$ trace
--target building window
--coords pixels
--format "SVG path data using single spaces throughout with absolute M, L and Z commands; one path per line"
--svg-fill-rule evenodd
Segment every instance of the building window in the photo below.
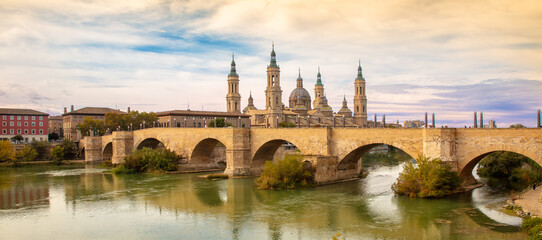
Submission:
M 17 122 L 17 126 L 21 126 L 21 122 Z
M 14 122 L 10 122 L 10 126 L 14 126 Z
M 40 115 L 39 120 L 43 120 L 43 116 L 41 116 Z
M 21 116 L 17 116 L 17 120 L 21 120 Z
M 41 134 L 43 134 L 43 129 L 40 129 L 39 132 Z
M 10 120 L 14 120 L 14 116 L 10 116 Z
M 36 123 L 34 122 L 31 123 L 32 126 L 36 126 Z
M 7 118 L 4 114 L 3 116 L 3 120 L 6 120 Z
M 14 129 L 10 129 L 10 134 L 14 134 Z
M 25 129 L 24 132 L 24 134 L 28 134 L 28 129 Z
M 5 126 L 7 126 L 7 122 L 5 120 L 2 125 Z
M 32 120 L 35 120 L 35 116 L 32 116 Z
M 35 134 L 36 133 L 35 129 L 32 129 L 32 134 Z
M 28 120 L 28 116 L 26 116 L 25 115 L 24 120 Z
M 24 126 L 28 126 L 28 122 L 24 122 Z
M 39 126 L 43 126 L 43 122 L 39 122 Z
M 21 129 L 18 129 L 17 132 L 17 134 L 21 134 Z
M 7 134 L 7 130 L 5 129 L 3 129 L 2 132 L 3 134 Z

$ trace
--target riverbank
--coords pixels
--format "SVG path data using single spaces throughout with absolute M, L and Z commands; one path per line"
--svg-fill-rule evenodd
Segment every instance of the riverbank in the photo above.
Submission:
M 542 216 L 542 203 L 540 203 L 540 195 L 542 190 L 541 186 L 535 190 L 530 189 L 530 190 L 521 195 L 520 195 L 518 199 L 514 200 L 514 204 L 521 207 L 522 207 L 524 213 L 530 213 L 531 216 Z
M 33 165 L 52 164 L 56 164 L 52 162 L 54 161 L 31 161 L 27 162 L 19 162 L 20 165 Z M 64 160 L 63 159 L 62 164 L 85 164 L 85 160 Z M 0 163 L 0 167 L 12 167 L 13 165 L 13 163 L 9 163 L 5 162 L 4 163 Z

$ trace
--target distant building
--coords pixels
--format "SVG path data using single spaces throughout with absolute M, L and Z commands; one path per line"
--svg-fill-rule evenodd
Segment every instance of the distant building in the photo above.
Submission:
M 2 124 L 1 123 L 0 138 L 3 139 L 11 139 L 14 135 L 19 135 L 23 136 L 25 143 L 33 140 L 48 141 L 48 118 L 49 114 L 29 109 L 18 109 L 0 108 L 0 113 Z
M 173 110 L 171 111 L 159 112 L 155 114 L 158 116 L 158 122 L 152 124 L 161 127 L 200 128 L 204 128 L 213 120 L 220 118 L 224 118 L 227 123 L 234 127 L 250 127 L 250 116 L 244 114 L 233 112 L 222 112 L 204 111 L 182 110 Z
M 53 133 L 59 134 L 57 135 L 61 137 L 63 136 L 63 116 L 59 115 L 60 116 L 50 116 L 48 119 L 48 134 Z
M 408 121 L 404 121 L 403 126 L 405 128 L 417 128 L 424 127 L 425 123 L 424 121 L 418 120 L 412 120 L 414 121 L 409 120 Z
M 495 120 L 489 120 L 488 124 L 488 128 L 497 128 Z
M 63 130 L 64 138 L 69 140 L 78 141 L 82 138 L 81 133 L 78 131 L 77 126 L 78 124 L 82 123 L 84 118 L 89 117 L 93 118 L 95 120 L 99 120 L 104 121 L 106 114 L 112 112 L 122 114 L 126 114 L 126 112 L 114 109 L 109 108 L 95 107 L 87 107 L 75 110 L 73 104 L 69 113 L 66 108 L 64 109 L 63 120 Z

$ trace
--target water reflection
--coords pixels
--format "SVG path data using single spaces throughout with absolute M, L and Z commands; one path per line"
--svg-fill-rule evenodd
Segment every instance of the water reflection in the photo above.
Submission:
M 36 189 L 54 189 L 43 195 L 41 206 L 50 206 L 51 214 L 36 223 L 44 233 L 44 238 L 55 236 L 60 232 L 75 231 L 76 238 L 94 238 L 97 230 L 103 238 L 148 238 L 229 239 L 328 239 L 339 231 L 349 239 L 453 239 L 460 238 L 469 239 L 492 238 L 522 239 L 526 236 L 517 228 L 493 219 L 503 220 L 498 216 L 493 216 L 483 209 L 496 195 L 481 188 L 475 192 L 444 199 L 413 199 L 401 196 L 394 196 L 389 187 L 401 170 L 401 166 L 372 169 L 367 179 L 324 186 L 311 189 L 276 191 L 256 190 L 253 178 L 212 181 L 198 177 L 198 174 L 173 175 L 124 175 L 120 176 L 104 173 L 99 169 L 57 169 L 27 168 L 23 171 L 0 169 L 0 193 L 9 192 L 8 196 L 20 195 L 18 191 L 32 192 Z M 7 237 L 16 236 L 17 231 L 32 226 L 32 221 L 18 221 L 10 214 L 0 214 L 0 222 L 5 223 L 0 229 Z M 63 219 L 63 225 L 78 224 L 82 229 L 64 229 L 52 226 L 51 219 Z M 32 220 L 32 208 L 13 210 L 19 211 Z

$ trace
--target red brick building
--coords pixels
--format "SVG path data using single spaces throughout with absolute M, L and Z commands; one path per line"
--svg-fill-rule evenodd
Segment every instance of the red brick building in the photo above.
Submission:
M 0 119 L 1 123 L 0 128 L 0 139 L 11 139 L 14 135 L 19 135 L 23 136 L 25 143 L 34 140 L 48 141 L 48 118 L 49 114 L 29 109 L 18 109 L 0 108 Z

